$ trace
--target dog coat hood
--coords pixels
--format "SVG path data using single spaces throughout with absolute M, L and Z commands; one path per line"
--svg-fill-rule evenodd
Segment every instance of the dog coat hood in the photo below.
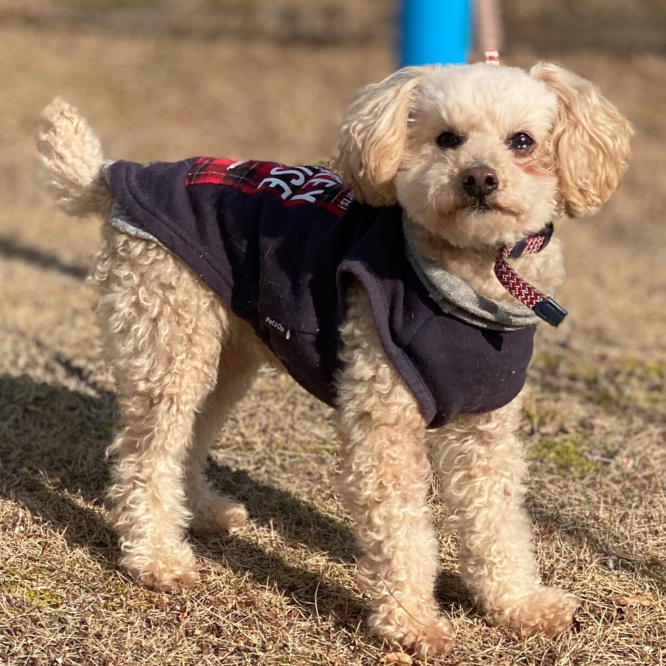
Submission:
M 415 397 L 430 428 L 444 425 L 457 414 L 487 412 L 500 408 L 514 399 L 523 387 L 533 348 L 533 325 L 513 331 L 490 330 L 467 323 L 441 310 L 406 258 L 401 207 L 375 208 L 355 201 L 351 189 L 345 189 L 335 175 L 320 166 L 287 167 L 276 163 L 195 158 L 175 163 L 157 163 L 145 166 L 127 161 L 107 164 L 106 176 L 116 200 L 112 223 L 128 233 L 154 239 L 179 257 L 241 318 L 248 322 L 299 384 L 330 406 L 336 406 L 334 374 L 338 367 L 339 327 L 345 314 L 345 287 L 351 278 L 357 278 L 369 296 L 376 329 L 384 352 Z

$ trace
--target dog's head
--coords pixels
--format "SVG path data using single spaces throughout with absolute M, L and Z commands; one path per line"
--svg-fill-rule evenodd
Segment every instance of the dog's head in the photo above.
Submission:
M 380 83 L 366 87 L 351 106 L 342 127 L 337 167 L 360 200 L 379 207 L 399 202 L 413 220 L 457 247 L 485 248 L 513 242 L 540 230 L 562 212 L 574 217 L 596 213 L 619 185 L 627 166 L 631 128 L 627 120 L 587 81 L 553 64 L 537 64 L 528 74 L 519 68 L 478 65 L 403 68 Z

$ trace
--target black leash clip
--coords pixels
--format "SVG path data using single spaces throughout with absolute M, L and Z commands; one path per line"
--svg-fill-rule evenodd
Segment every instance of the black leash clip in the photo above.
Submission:
M 568 314 L 566 310 L 559 305 L 556 301 L 549 297 L 539 302 L 533 309 L 535 314 L 552 326 L 557 327 L 564 319 Z

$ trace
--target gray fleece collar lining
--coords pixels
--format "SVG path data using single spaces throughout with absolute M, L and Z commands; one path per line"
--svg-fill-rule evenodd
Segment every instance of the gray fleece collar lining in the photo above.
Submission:
M 504 331 L 513 331 L 539 323 L 541 319 L 530 309 L 522 304 L 510 305 L 481 296 L 461 279 L 453 275 L 418 251 L 411 227 L 413 223 L 406 219 L 403 222 L 406 253 L 409 262 L 430 295 L 443 312 L 450 314 L 463 321 L 482 328 Z

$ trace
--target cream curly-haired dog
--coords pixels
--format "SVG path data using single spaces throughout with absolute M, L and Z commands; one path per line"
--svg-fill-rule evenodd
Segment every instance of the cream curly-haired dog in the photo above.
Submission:
M 570 592 L 540 584 L 529 519 L 522 506 L 526 465 L 517 432 L 525 363 L 499 379 L 483 375 L 486 357 L 462 358 L 460 330 L 468 331 L 474 351 L 484 345 L 508 354 L 515 338 L 529 359 L 534 316 L 499 283 L 495 271 L 498 250 L 543 232 L 560 214 L 575 217 L 596 213 L 618 186 L 628 164 L 630 124 L 589 82 L 556 66 L 540 63 L 530 71 L 479 64 L 468 66 L 406 68 L 363 90 L 350 108 L 341 129 L 337 169 L 355 197 L 331 173 L 315 167 L 291 169 L 272 164 L 268 176 L 261 164 L 205 160 L 183 162 L 190 191 L 221 191 L 235 169 L 251 164 L 263 174 L 260 182 L 247 176 L 250 189 L 267 191 L 274 200 L 287 198 L 284 190 L 305 180 L 319 192 L 347 192 L 346 201 L 329 197 L 325 206 L 339 206 L 330 219 L 339 220 L 348 207 L 375 217 L 387 234 L 394 233 L 397 209 L 406 241 L 397 251 L 411 255 L 400 270 L 417 274 L 431 296 L 428 316 L 454 322 L 453 338 L 423 342 L 440 376 L 428 378 L 428 359 L 415 369 L 416 376 L 461 399 L 459 405 L 430 406 L 397 358 L 412 342 L 396 350 L 379 321 L 367 281 L 357 275 L 338 283 L 343 295 L 331 400 L 337 406 L 343 463 L 339 487 L 354 520 L 362 556 L 358 564 L 358 581 L 371 606 L 370 627 L 382 636 L 425 655 L 441 654 L 452 646 L 453 632 L 434 598 L 438 546 L 427 501 L 431 485 L 431 458 L 441 479 L 442 493 L 460 537 L 461 576 L 490 621 L 528 631 L 561 632 L 570 622 L 578 601 Z M 231 530 L 248 519 L 243 505 L 212 490 L 203 471 L 208 451 L 232 406 L 248 389 L 259 365 L 270 361 L 298 376 L 299 368 L 276 350 L 299 336 L 298 326 L 267 317 L 262 324 L 275 329 L 263 334 L 230 298 L 219 298 L 193 259 L 187 262 L 175 255 L 169 238 L 140 223 L 142 201 L 128 213 L 119 182 L 141 182 L 167 200 L 171 195 L 155 183 L 160 164 L 135 173 L 126 163 L 104 163 L 98 140 L 74 109 L 57 100 L 44 111 L 37 146 L 60 208 L 73 215 L 103 214 L 105 246 L 97 258 L 93 279 L 100 293 L 98 312 L 118 387 L 123 426 L 109 450 L 113 454 L 112 521 L 120 536 L 123 565 L 142 583 L 159 590 L 179 590 L 197 579 L 196 559 L 186 537 L 187 529 Z M 544 250 L 511 260 L 514 270 L 542 292 L 552 293 L 564 276 L 559 242 L 553 240 Z M 450 345 L 459 357 L 445 362 L 472 371 L 470 378 L 439 372 Z M 452 304 L 437 279 L 461 288 L 463 296 Z M 381 252 L 396 252 L 396 243 L 380 245 Z M 312 188 L 297 196 L 315 200 Z

